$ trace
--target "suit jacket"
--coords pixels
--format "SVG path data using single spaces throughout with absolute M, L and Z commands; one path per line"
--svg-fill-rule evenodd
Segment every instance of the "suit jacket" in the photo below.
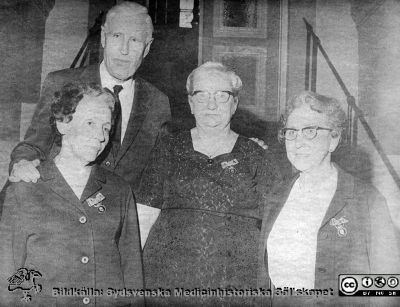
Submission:
M 144 304 L 143 297 L 125 297 L 121 296 L 117 299 L 107 295 L 107 289 L 143 289 L 143 277 L 140 240 L 136 207 L 132 192 L 128 184 L 119 177 L 98 166 L 94 166 L 80 201 L 75 195 L 52 161 L 47 161 L 39 166 L 41 177 L 37 183 L 26 183 L 22 182 L 11 184 L 8 189 L 0 225 L 0 304 L 21 302 L 22 290 L 8 291 L 7 279 L 20 268 L 33 269 L 39 272 L 43 276 L 37 279 L 37 283 L 42 285 L 42 291 L 36 294 L 31 290 L 32 299 L 29 305 L 50 306 L 83 306 L 83 298 L 88 296 L 93 303 L 94 299 L 97 306 L 119 306 L 131 303 Z M 103 295 L 96 297 L 85 295 L 81 292 L 82 296 L 54 295 L 54 289 L 102 289 Z M 97 207 L 88 205 L 87 200 L 100 194 L 106 198 L 101 202 L 106 211 L 101 212 Z
M 154 145 L 162 124 L 171 118 L 168 97 L 142 78 L 136 78 L 133 105 L 123 142 L 118 152 L 112 148 L 111 141 L 101 156 L 99 161 L 105 167 L 125 179 L 130 184 L 134 191 L 138 188 L 142 172 L 146 165 L 150 152 Z M 30 160 L 39 159 L 44 160 L 52 151 L 56 151 L 54 144 L 56 131 L 50 127 L 49 120 L 51 112 L 50 107 L 52 98 L 55 92 L 68 82 L 78 81 L 101 84 L 99 69 L 99 65 L 92 65 L 87 67 L 72 69 L 67 69 L 50 73 L 44 82 L 40 100 L 37 106 L 24 140 L 16 146 L 11 154 L 10 170 L 12 165 L 22 159 Z
M 322 305 L 346 305 L 369 304 L 368 298 L 363 297 L 358 300 L 354 297 L 349 298 L 338 297 L 338 274 L 387 274 L 400 272 L 400 254 L 393 224 L 384 198 L 374 187 L 359 180 L 338 167 L 338 178 L 337 189 L 325 215 L 318 233 L 315 272 L 315 289 L 333 289 L 334 296 L 322 297 L 320 301 L 328 300 Z M 275 189 L 266 204 L 260 238 L 259 257 L 258 286 L 270 289 L 272 285 L 268 275 L 268 258 L 266 246 L 268 236 L 290 193 L 292 186 L 297 179 L 297 175 Z M 338 219 L 343 217 L 348 221 L 343 225 L 347 231 L 346 236 L 339 236 L 337 228 L 329 223 L 333 218 Z M 297 305 L 305 303 L 284 301 L 282 305 L 292 304 Z M 390 305 L 390 299 L 386 304 Z M 300 299 L 295 297 L 290 299 Z

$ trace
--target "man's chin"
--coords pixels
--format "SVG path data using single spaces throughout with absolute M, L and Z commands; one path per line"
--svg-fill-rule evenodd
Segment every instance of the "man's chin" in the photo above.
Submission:
M 116 79 L 120 81 L 124 81 L 130 78 L 132 75 L 128 73 L 112 73 L 111 75 Z
M 124 81 L 132 77 L 136 71 L 135 69 L 134 72 L 131 68 L 131 66 L 129 70 L 124 69 L 121 67 L 114 67 L 114 69 L 109 70 L 109 72 L 111 75 L 113 77 L 118 80 L 123 81 Z

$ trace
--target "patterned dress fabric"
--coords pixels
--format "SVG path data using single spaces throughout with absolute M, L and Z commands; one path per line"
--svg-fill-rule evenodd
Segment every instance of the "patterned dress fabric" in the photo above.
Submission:
M 249 139 L 239 136 L 231 152 L 211 159 L 207 156 L 194 150 L 189 130 L 174 135 L 160 138 L 154 149 L 150 158 L 150 163 L 145 171 L 137 198 L 138 202 L 162 209 L 161 213 L 150 233 L 144 249 L 144 265 L 146 289 L 164 288 L 173 292 L 175 288 L 198 289 L 248 289 L 256 287 L 257 271 L 257 251 L 264 200 L 272 184 L 280 178 L 271 154 Z M 201 304 L 224 302 L 223 298 L 196 298 Z

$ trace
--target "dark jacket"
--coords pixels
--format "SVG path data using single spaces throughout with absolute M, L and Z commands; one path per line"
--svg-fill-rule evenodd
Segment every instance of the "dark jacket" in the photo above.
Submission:
M 152 85 L 141 78 L 136 78 L 133 104 L 127 128 L 121 148 L 117 154 L 110 144 L 104 151 L 100 158 L 102 166 L 120 176 L 129 183 L 134 191 L 138 188 L 142 172 L 146 165 L 150 152 L 154 145 L 162 124 L 171 119 L 168 97 Z M 99 65 L 92 65 L 87 67 L 72 69 L 67 69 L 50 73 L 44 82 L 40 100 L 37 106 L 24 140 L 16 146 L 11 154 L 10 170 L 12 165 L 22 159 L 30 160 L 39 159 L 44 160 L 52 150 L 56 133 L 49 125 L 51 99 L 56 91 L 60 90 L 65 83 L 78 81 L 101 84 L 99 69 Z
M 93 168 L 87 184 L 80 200 L 75 195 L 51 160 L 39 166 L 41 177 L 37 183 L 26 183 L 22 182 L 11 184 L 8 189 L 0 224 L 0 306 L 11 306 L 15 303 L 21 303 L 22 290 L 8 291 L 7 279 L 21 268 L 34 269 L 43 276 L 36 280 L 42 287 L 42 291 L 36 294 L 31 290 L 32 299 L 28 306 L 81 306 L 86 295 L 78 296 L 54 296 L 53 288 L 102 289 L 104 294 L 97 297 L 89 296 L 92 303 L 96 300 L 96 306 L 120 306 L 134 302 L 139 305 L 143 304 L 143 297 L 121 297 L 117 300 L 107 294 L 107 289 L 142 289 L 144 284 L 142 268 L 141 249 L 136 206 L 131 189 L 121 178 L 98 166 Z M 89 206 L 87 201 L 100 193 L 106 198 L 101 203 L 106 209 L 102 212 L 94 206 Z
M 348 304 L 353 305 L 357 303 L 356 297 L 346 298 L 338 297 L 338 274 L 370 274 L 400 273 L 400 254 L 391 218 L 384 198 L 374 187 L 359 180 L 338 168 L 338 178 L 337 189 L 325 215 L 318 233 L 317 242 L 317 251 L 315 269 L 315 289 L 333 289 L 334 295 L 319 299 L 325 304 L 340 305 Z M 266 247 L 267 238 L 278 216 L 290 193 L 292 186 L 297 179 L 298 175 L 275 189 L 266 205 L 260 238 L 258 284 L 261 287 L 271 289 L 271 284 L 268 275 L 268 257 Z M 329 223 L 334 218 L 339 220 L 342 216 L 349 221 L 343 225 L 348 233 L 344 236 L 339 236 L 337 228 Z M 368 303 L 368 298 L 361 298 L 360 303 Z

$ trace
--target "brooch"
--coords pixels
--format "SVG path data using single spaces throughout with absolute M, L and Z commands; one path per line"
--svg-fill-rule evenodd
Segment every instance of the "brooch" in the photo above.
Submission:
M 102 205 L 102 201 L 106 198 L 105 197 L 100 191 L 99 193 L 97 193 L 95 197 L 88 198 L 86 201 L 90 208 L 92 206 L 99 209 L 97 210 L 101 213 L 105 211 L 106 209 L 104 205 Z
M 348 220 L 343 217 L 342 217 L 339 219 L 332 218 L 330 221 L 330 225 L 335 227 L 337 230 L 337 235 L 340 237 L 345 237 L 347 234 L 347 230 L 344 226 L 344 224 L 349 222 Z
M 230 161 L 225 161 L 221 163 L 221 167 L 224 169 L 228 168 L 232 174 L 235 170 L 235 168 L 233 166 L 238 164 L 239 163 L 237 159 L 234 159 Z

